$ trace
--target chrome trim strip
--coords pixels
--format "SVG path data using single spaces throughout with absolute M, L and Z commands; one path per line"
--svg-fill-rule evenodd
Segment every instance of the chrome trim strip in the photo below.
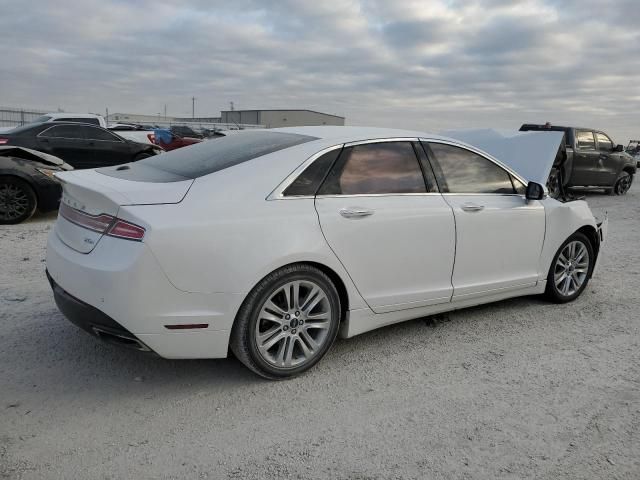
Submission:
M 435 192 L 426 192 L 422 193 L 395 193 L 373 194 L 334 194 L 318 195 L 314 198 L 320 199 L 327 198 L 347 198 L 370 197 L 409 196 L 441 196 L 442 194 Z M 290 197 L 293 198 L 302 198 L 300 197 Z M 312 196 L 307 198 L 313 198 Z
M 393 137 L 389 138 L 384 138 L 363 140 L 344 143 L 344 147 L 348 147 L 367 144 L 378 143 L 403 142 L 415 142 L 420 140 L 416 137 Z

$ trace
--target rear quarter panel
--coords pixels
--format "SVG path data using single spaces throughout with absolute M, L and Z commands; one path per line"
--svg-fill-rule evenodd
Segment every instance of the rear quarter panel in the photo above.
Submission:
M 117 216 L 149 227 L 145 240 L 173 285 L 186 292 L 247 294 L 265 275 L 285 265 L 298 262 L 317 262 L 330 268 L 338 274 L 346 286 L 350 300 L 350 308 L 362 308 L 366 306 L 344 269 L 327 244 L 322 233 L 312 198 L 265 200 L 271 191 L 294 169 L 309 156 L 306 152 L 295 165 L 273 154 L 196 179 L 185 199 L 181 203 L 173 205 L 123 206 Z

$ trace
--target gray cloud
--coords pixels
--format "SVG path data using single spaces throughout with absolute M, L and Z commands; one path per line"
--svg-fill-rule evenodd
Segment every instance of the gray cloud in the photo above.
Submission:
M 607 129 L 620 143 L 639 135 L 640 89 L 640 11 L 633 0 L 610 2 L 592 0 L 482 1 L 372 1 L 328 0 L 320 2 L 239 0 L 182 2 L 105 0 L 12 2 L 0 0 L 0 24 L 5 42 L 0 80 L 0 104 L 85 111 L 128 111 L 155 114 L 167 103 L 169 114 L 190 114 L 190 96 L 197 96 L 197 114 L 213 115 L 233 101 L 238 108 L 311 108 L 344 115 L 350 124 L 382 125 L 431 130 L 478 126 L 515 127 L 524 122 L 573 123 Z

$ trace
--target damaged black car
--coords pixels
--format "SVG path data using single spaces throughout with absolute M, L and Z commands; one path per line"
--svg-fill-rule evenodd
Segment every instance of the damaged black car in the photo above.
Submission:
M 48 154 L 22 147 L 2 146 L 0 150 L 0 224 L 16 224 L 26 220 L 32 216 L 36 210 L 46 212 L 58 209 L 62 191 L 61 186 L 54 174 L 61 171 L 72 170 L 74 169 L 59 158 Z

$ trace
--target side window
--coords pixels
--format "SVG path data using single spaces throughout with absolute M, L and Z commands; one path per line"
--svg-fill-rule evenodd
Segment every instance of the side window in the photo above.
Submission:
M 436 174 L 444 185 L 440 185 L 443 192 L 458 193 L 479 193 L 512 194 L 516 192 L 509 173 L 491 161 L 475 153 L 460 147 L 436 143 L 430 143 L 429 145 L 435 157 L 434 168 L 439 167 L 441 171 L 441 175 Z
M 593 132 L 581 130 L 576 132 L 576 141 L 578 149 L 587 150 L 595 150 L 595 142 Z
M 314 196 L 318 190 L 329 170 L 341 152 L 340 148 L 335 149 L 326 153 L 318 158 L 301 173 L 283 192 L 283 196 Z
M 79 127 L 71 125 L 61 125 L 52 127 L 40 133 L 38 136 L 50 138 L 82 139 L 84 139 L 83 133 Z
M 597 132 L 596 135 L 598 143 L 598 149 L 601 151 L 607 152 L 611 152 L 613 149 L 613 143 L 609 137 L 603 133 Z
M 105 130 L 97 128 L 91 127 L 81 127 L 85 133 L 85 137 L 91 140 L 110 141 L 112 142 L 119 141 L 119 139 L 109 132 Z
M 364 194 L 425 193 L 426 187 L 421 168 L 411 143 L 407 142 L 389 142 L 385 143 L 374 143 L 354 146 L 345 148 L 324 183 L 319 194 L 330 194 L 345 195 Z

